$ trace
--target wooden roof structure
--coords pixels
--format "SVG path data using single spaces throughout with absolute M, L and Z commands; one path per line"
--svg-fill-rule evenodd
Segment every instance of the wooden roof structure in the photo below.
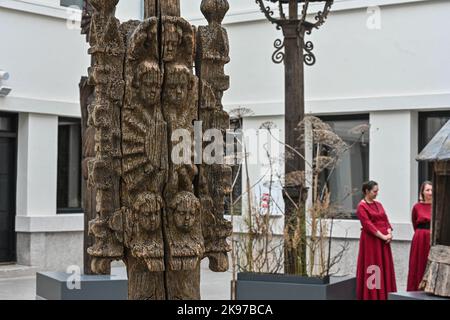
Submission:
M 448 121 L 438 132 L 422 151 L 416 159 L 419 161 L 446 161 L 450 160 L 450 121 Z

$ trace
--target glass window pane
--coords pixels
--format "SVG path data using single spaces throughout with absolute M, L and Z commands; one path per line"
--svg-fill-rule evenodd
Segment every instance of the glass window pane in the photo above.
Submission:
M 331 201 L 343 218 L 356 218 L 356 209 L 361 199 L 360 189 L 363 182 L 369 180 L 369 144 L 370 140 L 368 126 L 369 128 L 369 118 L 359 116 L 354 118 L 330 117 L 323 118 L 324 122 L 331 126 L 334 132 L 342 138 L 351 148 L 343 155 L 338 164 L 330 176 L 328 185 L 331 195 Z
M 61 0 L 60 3 L 60 5 L 66 7 L 77 6 L 78 8 L 82 8 L 83 2 L 83 0 Z
M 58 172 L 57 195 L 57 205 L 59 213 L 72 212 L 82 212 L 81 207 L 81 123 L 79 119 L 67 119 L 61 118 L 59 122 L 58 139 Z
M 12 131 L 12 119 L 10 118 L 4 117 L 0 117 L 0 131 L 4 131 L 9 132 L 7 131 Z
M 225 214 L 230 215 L 232 210 L 233 215 L 242 215 L 242 203 L 241 199 L 242 191 L 242 179 L 241 152 L 241 148 L 239 145 L 242 140 L 242 118 L 237 120 L 232 120 L 230 124 L 230 130 L 227 134 L 227 142 L 232 141 L 233 145 L 232 149 L 234 154 L 233 158 L 232 171 L 232 183 L 234 183 L 232 193 L 228 196 L 225 197 Z M 231 200 L 235 204 L 231 208 Z

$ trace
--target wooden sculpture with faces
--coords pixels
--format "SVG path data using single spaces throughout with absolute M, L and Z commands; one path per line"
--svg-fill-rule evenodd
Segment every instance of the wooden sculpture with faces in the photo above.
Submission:
M 200 299 L 200 261 L 209 257 L 211 271 L 222 272 L 228 270 L 228 253 L 230 249 L 227 238 L 231 236 L 231 225 L 224 217 L 224 201 L 231 188 L 231 168 L 223 164 L 194 164 L 194 160 L 183 163 L 174 162 L 171 156 L 172 149 L 179 141 L 172 141 L 172 134 L 181 128 L 194 138 L 194 121 L 202 121 L 202 130 L 217 129 L 224 133 L 229 126 L 229 115 L 223 110 L 222 95 L 229 87 L 229 79 L 224 72 L 224 65 L 229 62 L 228 36 L 221 23 L 229 8 L 227 0 L 202 0 L 201 9 L 208 22 L 207 26 L 196 28 L 180 17 L 180 0 L 145 0 L 145 21 L 129 21 L 121 23 L 114 15 L 118 0 L 87 0 L 84 6 L 82 29 L 90 45 L 91 64 L 88 80 L 81 86 L 85 149 L 83 163 L 86 183 L 85 202 L 86 217 L 93 217 L 89 223 L 89 235 L 93 242 L 87 248 L 92 273 L 108 274 L 112 260 L 123 260 L 127 267 L 130 299 Z

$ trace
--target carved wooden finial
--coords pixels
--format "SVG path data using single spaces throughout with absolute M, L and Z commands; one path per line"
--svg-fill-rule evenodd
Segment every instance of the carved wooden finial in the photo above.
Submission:
M 221 24 L 225 16 L 229 9 L 229 4 L 227 0 L 202 0 L 201 6 L 201 10 L 203 14 L 207 20 L 210 24 L 216 23 L 217 24 Z

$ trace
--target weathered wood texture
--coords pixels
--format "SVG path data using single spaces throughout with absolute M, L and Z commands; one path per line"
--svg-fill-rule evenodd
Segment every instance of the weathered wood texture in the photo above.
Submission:
M 433 193 L 434 197 L 433 202 L 433 232 L 432 241 L 433 245 L 436 244 L 450 246 L 450 204 L 448 200 L 450 197 L 450 161 L 437 161 L 434 165 L 434 174 L 433 181 L 434 179 Z
M 439 296 L 450 297 L 450 247 L 448 246 L 435 245 L 431 248 L 427 266 L 424 277 L 421 283 L 420 288 L 426 292 Z
M 89 180 L 90 186 L 96 189 L 96 209 L 97 217 L 89 223 L 89 233 L 95 237 L 95 244 L 86 250 L 93 258 L 91 264 L 92 271 L 96 273 L 106 273 L 112 259 L 120 259 L 124 258 L 123 234 L 120 229 L 122 220 L 121 211 L 120 181 L 121 169 L 121 110 L 124 94 L 124 66 L 125 46 L 123 38 L 120 32 L 120 22 L 114 17 L 115 7 L 119 0 L 91 0 L 90 3 L 93 9 L 89 34 L 90 47 L 89 52 L 92 56 L 92 65 L 89 76 L 90 84 L 94 85 L 95 99 L 92 105 L 90 123 L 95 129 L 95 158 L 88 162 Z
M 447 159 L 446 161 L 436 161 L 434 164 L 433 187 L 433 199 L 432 228 L 432 245 L 428 259 L 428 262 L 424 277 L 421 283 L 420 288 L 426 292 L 440 296 L 450 297 L 450 206 L 448 200 L 450 197 L 450 163 Z M 441 148 L 447 148 L 446 144 L 442 144 Z M 449 130 L 444 127 L 443 130 Z
M 88 163 L 95 158 L 95 128 L 89 123 L 93 123 L 90 120 L 91 115 L 89 110 L 91 105 L 94 100 L 94 87 L 88 83 L 88 77 L 82 77 L 80 84 L 80 102 L 82 119 L 81 124 L 82 146 L 82 197 L 83 201 L 82 203 L 84 214 L 84 226 L 85 230 L 89 230 L 89 221 L 95 219 L 96 215 L 96 197 L 97 191 L 95 187 L 88 183 Z M 91 256 L 87 254 L 87 249 L 94 245 L 94 237 L 87 232 L 84 233 L 84 242 L 83 246 L 84 250 L 84 274 L 93 274 L 91 267 L 92 260 Z M 103 270 L 105 274 L 109 274 L 110 271 L 108 267 L 107 269 Z
M 82 149 L 82 203 L 84 214 L 84 229 L 89 230 L 89 222 L 96 218 L 96 197 L 97 191 L 95 187 L 88 183 L 88 163 L 95 158 L 95 129 L 92 125 L 91 114 L 92 104 L 95 98 L 94 86 L 88 82 L 88 77 L 82 77 L 79 84 L 80 94 L 81 119 Z M 94 274 L 91 267 L 92 261 L 92 257 L 87 253 L 87 249 L 94 245 L 94 236 L 85 231 L 83 245 L 84 251 L 83 266 L 85 275 Z M 93 10 L 91 5 L 86 0 L 83 4 L 81 27 L 81 34 L 86 35 L 86 41 L 89 43 L 90 27 Z M 107 266 L 103 271 L 104 274 L 109 274 L 111 269 Z
M 229 61 L 228 37 L 221 24 L 228 7 L 227 0 L 202 0 L 201 8 L 209 22 L 208 26 L 196 29 L 180 16 L 179 0 L 147 0 L 144 5 L 146 19 L 142 21 L 129 21 L 121 24 L 114 15 L 118 0 L 90 0 L 93 11 L 90 17 L 89 39 L 92 62 L 89 79 L 94 89 L 94 101 L 83 116 L 88 118 L 87 128 L 92 127 L 95 135 L 94 154 L 87 152 L 86 157 L 90 189 L 96 191 L 96 217 L 89 223 L 89 231 L 96 241 L 87 251 L 92 257 L 91 269 L 97 273 L 107 272 L 112 260 L 123 260 L 127 265 L 130 299 L 200 299 L 200 261 L 207 256 L 210 260 L 210 268 L 214 271 L 227 271 L 229 246 L 226 238 L 231 235 L 231 226 L 224 218 L 224 198 L 231 189 L 231 169 L 221 163 L 195 165 L 193 153 L 182 163 L 172 160 L 171 153 L 179 140 L 172 141 L 172 135 L 182 129 L 194 142 L 194 121 L 203 120 L 205 129 L 217 129 L 221 136 L 229 126 L 229 118 L 222 106 L 222 94 L 229 86 L 229 79 L 224 73 L 224 65 Z M 196 58 L 197 76 L 192 70 Z
M 208 26 L 199 26 L 197 34 L 196 72 L 200 79 L 200 93 L 198 116 L 203 125 L 203 133 L 210 129 L 218 129 L 221 133 L 215 139 L 226 137 L 226 131 L 230 126 L 229 115 L 223 110 L 222 99 L 223 94 L 229 87 L 229 78 L 224 71 L 224 66 L 230 61 L 229 54 L 229 44 L 227 32 L 221 25 L 224 17 L 229 8 L 229 3 L 225 0 L 216 1 L 202 1 L 201 10 L 208 22 Z M 228 270 L 228 258 L 227 253 L 230 249 L 227 239 L 231 234 L 232 227 L 230 223 L 223 218 L 223 205 L 226 195 L 231 192 L 232 178 L 232 170 L 229 166 L 212 163 L 200 165 L 198 191 L 203 210 L 202 221 L 206 255 L 209 259 L 211 270 L 219 272 Z

